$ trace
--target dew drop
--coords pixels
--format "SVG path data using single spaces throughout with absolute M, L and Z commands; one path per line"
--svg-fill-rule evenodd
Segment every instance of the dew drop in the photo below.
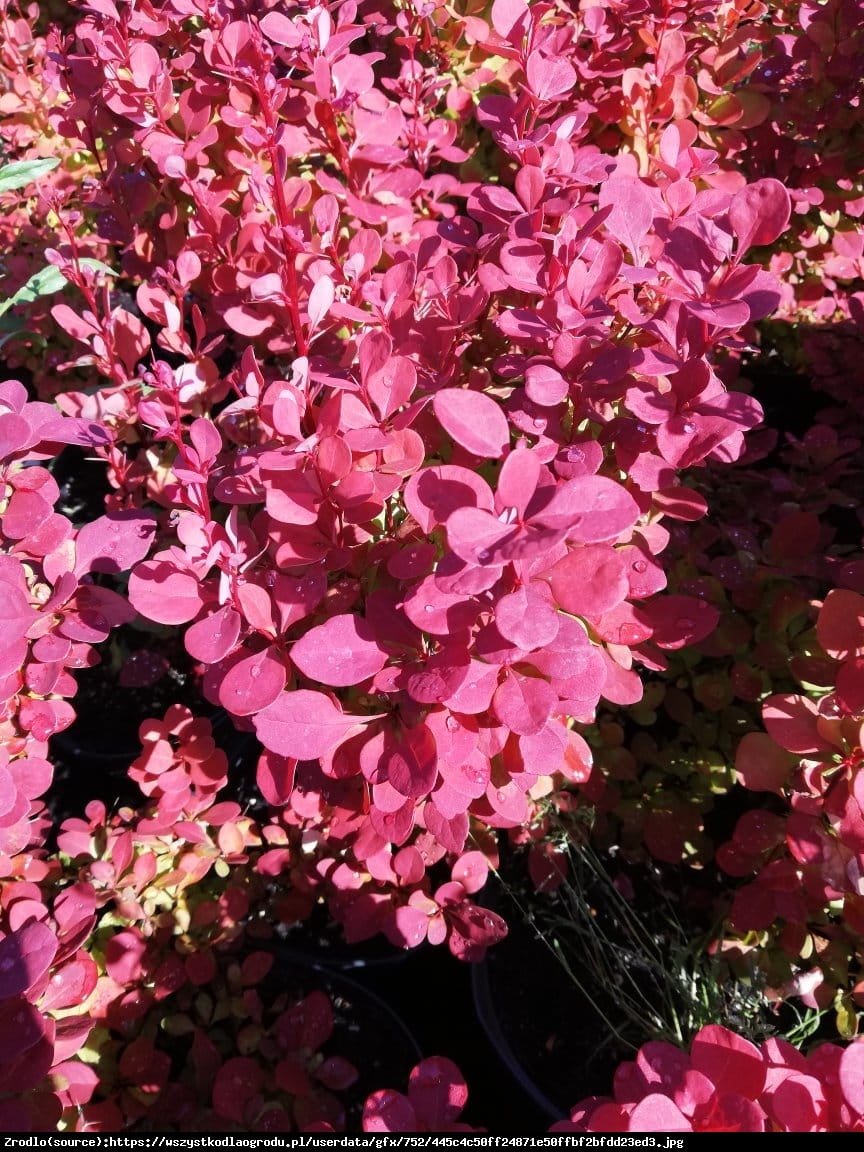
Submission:
M 267 586 L 271 588 L 275 586 L 277 578 L 275 572 L 269 572 L 266 577 L 265 582 Z
M 250 671 L 250 678 L 255 679 L 259 678 L 261 674 L 261 669 L 259 665 L 253 665 Z
M 696 430 L 696 425 L 688 421 L 683 424 L 683 431 L 688 434 L 693 434 Z
M 480 549 L 477 553 L 477 559 L 482 563 L 488 561 L 490 557 L 490 552 L 486 549 Z
M 507 795 L 504 791 L 499 789 L 496 793 L 496 797 L 499 803 L 505 803 L 507 799 Z
M 632 567 L 634 571 L 640 574 L 644 574 L 648 569 L 648 565 L 646 561 L 642 560 L 638 560 L 633 563 Z
M 583 449 L 575 446 L 572 446 L 567 449 L 566 455 L 567 461 L 575 463 L 582 462 L 585 460 L 585 453 Z
M 541 418 L 535 418 L 533 421 L 533 426 L 538 429 L 544 427 L 545 421 Z
M 459 727 L 458 721 L 452 715 L 447 717 L 445 724 L 446 724 L 447 729 L 453 732 L 457 731 Z
M 428 604 L 424 606 L 424 612 L 429 613 L 431 613 L 435 610 L 433 605 L 429 604 Z

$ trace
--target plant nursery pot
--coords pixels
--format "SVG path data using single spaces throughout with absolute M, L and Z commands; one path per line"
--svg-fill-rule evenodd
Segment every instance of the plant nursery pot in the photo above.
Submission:
M 523 1062 L 523 1057 L 517 1054 L 508 1034 L 508 1029 L 499 1012 L 493 989 L 494 978 L 490 972 L 490 967 L 494 970 L 495 964 L 488 958 L 474 966 L 472 972 L 472 987 L 476 1016 L 490 1044 L 517 1084 L 550 1123 L 565 1117 L 566 1113 L 543 1089 Z
M 631 1043 L 622 1042 L 604 1018 L 615 1018 L 614 989 L 586 986 L 585 991 L 576 985 L 554 953 L 550 941 L 544 940 L 503 892 L 493 889 L 485 901 L 508 921 L 509 935 L 489 951 L 483 961 L 472 968 L 472 991 L 476 1017 L 496 1053 L 520 1088 L 550 1123 L 566 1117 L 575 1102 L 590 1095 L 608 1095 L 611 1091 L 615 1069 L 622 1060 L 630 1059 L 647 1035 L 628 1037 Z M 528 902 L 534 894 L 525 893 Z
M 353 1109 L 354 1126 L 359 1130 L 359 1119 L 363 1103 L 369 1094 L 383 1087 L 391 1087 L 403 1090 L 409 1073 L 424 1055 L 416 1038 L 403 1018 L 385 998 L 342 972 L 325 965 L 307 962 L 290 948 L 276 944 L 265 949 L 274 953 L 276 962 L 261 986 L 265 996 L 269 988 L 288 986 L 299 998 L 319 989 L 329 996 L 334 1010 L 336 1049 L 338 1054 L 353 1063 L 360 1073 L 346 1106 L 350 1117 Z

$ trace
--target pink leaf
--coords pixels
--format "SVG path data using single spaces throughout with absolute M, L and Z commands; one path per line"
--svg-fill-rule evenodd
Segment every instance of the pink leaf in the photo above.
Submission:
M 534 515 L 535 521 L 545 526 L 565 528 L 570 539 L 584 543 L 598 543 L 616 539 L 631 528 L 639 519 L 640 511 L 636 501 L 622 485 L 607 477 L 592 475 L 578 477 L 559 486 L 548 505 Z
M 495 608 L 495 620 L 500 634 L 526 652 L 543 647 L 554 640 L 559 630 L 559 615 L 543 585 L 530 584 L 500 598 Z M 546 592 L 545 597 L 540 589 Z
M 442 1057 L 432 1057 L 424 1060 L 412 1070 L 409 1078 L 408 1097 L 418 1117 L 430 1131 L 438 1132 L 443 1131 L 458 1118 L 467 1103 L 468 1095 L 466 1083 L 457 1066 L 451 1061 Z
M 541 463 L 536 454 L 518 445 L 505 459 L 499 474 L 496 496 L 498 507 L 514 509 L 520 518 L 524 516 L 527 507 L 536 490 L 541 472 Z
M 431 532 L 436 525 L 445 523 L 455 510 L 467 507 L 485 508 L 491 512 L 494 506 L 493 494 L 484 480 L 468 469 L 452 465 L 441 465 L 424 469 L 414 474 L 406 485 L 404 498 L 407 509 L 425 533 Z
M 397 1091 L 388 1089 L 377 1091 L 368 1097 L 363 1107 L 362 1130 L 369 1133 L 392 1133 L 397 1132 L 414 1133 L 418 1131 L 416 1115 L 412 1106 L 406 1097 Z
M 493 709 L 500 722 L 518 735 L 530 735 L 540 731 L 558 704 L 558 695 L 546 681 L 511 672 L 496 692 L 493 701 Z
M 410 672 L 407 678 L 407 692 L 417 703 L 428 704 L 442 703 L 450 699 L 464 681 L 469 669 L 469 660 L 466 652 L 461 649 L 456 651 L 445 649 L 432 655 L 418 668 Z
M 30 921 L 18 930 L 10 933 L 0 943 L 0 999 L 6 999 L 27 991 L 48 971 L 58 948 L 57 938 L 48 926 L 38 921 Z
M 353 728 L 379 718 L 381 714 L 359 716 L 345 715 L 326 694 L 305 690 L 296 690 L 281 694 L 272 704 L 254 717 L 255 728 L 261 742 L 271 751 L 299 760 L 316 759 L 329 753 L 346 738 Z
M 540 364 L 529 366 L 525 373 L 525 389 L 528 396 L 533 402 L 541 407 L 554 407 L 566 399 L 569 393 L 569 384 L 557 369 L 547 365 Z
M 691 1063 L 694 1069 L 701 1072 L 711 1080 L 719 1093 L 729 1092 L 742 1095 L 751 1100 L 757 1100 L 765 1082 L 766 1065 L 758 1048 L 749 1041 L 718 1025 L 709 1025 L 699 1031 L 693 1041 L 691 1049 Z
M 737 250 L 738 260 L 752 246 L 762 247 L 773 243 L 788 227 L 791 209 L 791 200 L 788 192 L 782 183 L 776 179 L 766 178 L 740 189 L 733 197 L 729 211 L 729 219 L 738 241 Z
M 818 754 L 829 750 L 831 746 L 824 741 L 817 728 L 817 708 L 808 698 L 789 694 L 778 694 L 770 697 L 763 703 L 763 719 L 768 732 L 775 742 L 788 751 L 800 756 Z
M 497 519 L 492 513 L 478 508 L 467 507 L 456 510 L 447 521 L 447 535 L 450 546 L 457 556 L 469 563 L 477 565 L 503 563 L 499 555 L 503 545 L 515 538 L 518 529 Z
M 379 672 L 387 662 L 387 655 L 376 642 L 372 628 L 366 620 L 354 614 L 341 614 L 333 617 L 323 624 L 313 628 L 296 642 L 291 651 L 292 661 L 304 675 L 323 684 L 342 687 L 358 684 Z
M 858 1040 L 848 1046 L 840 1059 L 839 1072 L 840 1086 L 844 1098 L 851 1109 L 859 1116 L 864 1116 L 864 1042 Z
M 256 771 L 256 782 L 264 798 L 268 803 L 277 807 L 284 805 L 290 798 L 293 789 L 297 765 L 297 760 L 283 756 L 265 749 L 259 758 Z
M 463 854 L 453 867 L 452 872 L 452 879 L 462 884 L 466 892 L 473 894 L 481 890 L 487 882 L 489 871 L 489 863 L 485 855 L 477 850 Z
M 478 798 L 484 794 L 489 784 L 490 768 L 488 758 L 476 748 L 468 757 L 459 757 L 455 760 L 441 759 L 439 770 L 442 778 L 452 790 L 466 799 L 463 807 L 467 807 L 467 799 Z
M 239 613 L 230 605 L 226 605 L 209 616 L 191 625 L 185 633 L 184 641 L 187 652 L 196 660 L 209 664 L 218 663 L 234 650 L 240 634 L 241 620 Z
M 608 179 L 600 186 L 599 203 L 600 208 L 611 206 L 611 211 L 605 223 L 610 234 L 621 239 L 632 255 L 634 264 L 640 265 L 640 244 L 652 225 L 654 217 L 654 200 L 647 186 L 638 176 L 621 176 Z
M 535 50 L 527 58 L 526 73 L 529 87 L 538 100 L 545 102 L 559 100 L 572 89 L 576 81 L 576 72 L 567 59 L 559 56 L 545 57 Z
M 525 0 L 494 0 L 491 11 L 491 17 L 493 28 L 498 35 L 514 44 L 520 43 L 527 30 L 530 19 L 530 9 Z
M 548 581 L 556 601 L 567 612 L 577 616 L 596 617 L 613 609 L 625 599 L 629 591 L 626 560 L 611 547 L 599 545 L 587 545 L 572 550 L 543 575 L 543 579 Z
M 229 669 L 219 687 L 219 701 L 226 710 L 234 715 L 245 716 L 259 712 L 274 702 L 285 687 L 287 674 L 284 662 L 275 648 L 271 646 L 262 651 L 240 660 Z
M 509 442 L 509 426 L 503 410 L 497 402 L 483 393 L 464 389 L 449 388 L 436 393 L 433 399 L 433 409 L 445 431 L 460 445 L 479 457 L 494 459 L 500 458 Z
M 105 963 L 107 972 L 117 984 L 130 984 L 140 979 L 144 970 L 144 960 L 147 950 L 147 942 L 137 929 L 128 929 L 116 933 L 108 939 L 105 949 Z
M 319 278 L 314 285 L 310 293 L 307 307 L 311 330 L 318 329 L 326 318 L 335 300 L 335 289 L 332 279 L 326 275 Z
M 450 818 L 444 817 L 431 801 L 426 803 L 423 812 L 424 822 L 429 833 L 449 852 L 461 853 L 468 835 L 469 825 L 467 813 L 460 813 Z
M 138 564 L 130 575 L 128 589 L 129 600 L 136 611 L 149 620 L 162 624 L 181 624 L 192 620 L 198 613 L 203 605 L 200 589 L 200 581 L 193 574 L 179 570 L 171 560 L 157 558 Z
M 634 1108 L 630 1115 L 627 1130 L 631 1132 L 664 1132 L 693 1131 L 692 1125 L 668 1096 L 653 1093 L 644 1097 Z
M 418 798 L 428 794 L 434 785 L 437 775 L 437 749 L 434 737 L 424 723 L 411 728 L 401 727 L 391 731 L 390 738 L 385 740 L 384 753 L 388 781 L 395 790 L 406 798 Z
M 480 714 L 488 708 L 497 685 L 498 671 L 497 667 L 472 659 L 467 674 L 458 688 L 452 695 L 442 702 L 457 712 L 472 716 Z

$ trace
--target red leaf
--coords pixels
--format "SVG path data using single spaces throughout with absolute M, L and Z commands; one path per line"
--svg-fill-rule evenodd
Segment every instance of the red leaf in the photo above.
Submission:
M 323 624 L 313 628 L 295 643 L 291 652 L 292 661 L 300 671 L 310 678 L 326 685 L 343 687 L 358 684 L 379 672 L 387 662 L 387 654 L 379 647 L 369 622 L 354 614 L 341 614 L 333 617 Z
M 431 801 L 426 803 L 423 812 L 424 822 L 429 833 L 449 852 L 460 853 L 464 846 L 468 835 L 469 825 L 467 813 L 460 813 L 450 818 L 444 817 Z
M 330 1001 L 325 992 L 316 990 L 284 1012 L 277 1020 L 275 1030 L 280 1047 L 289 1052 L 296 1052 L 304 1050 L 314 1053 L 325 1044 L 333 1032 L 334 1022 L 333 1012 Z
M 736 756 L 735 770 L 742 784 L 751 791 L 768 791 L 783 796 L 783 786 L 788 782 L 795 760 L 766 733 L 752 732 L 744 735 L 739 744 Z
M 864 597 L 855 592 L 844 589 L 833 589 L 826 597 L 818 616 L 817 625 L 817 636 L 825 652 L 836 658 L 841 659 L 849 653 L 864 647 Z
M 374 719 L 380 718 L 381 714 L 358 716 L 344 714 L 334 702 L 323 693 L 305 690 L 296 690 L 283 693 L 268 707 L 254 717 L 255 728 L 261 742 L 271 751 L 299 760 L 316 759 L 330 752 L 347 737 L 351 730 Z
M 9 1065 L 23 1054 L 32 1051 L 45 1036 L 52 1023 L 23 998 L 13 997 L 0 1002 L 0 1065 Z M 4 1079 L 3 1088 L 8 1091 L 8 1085 L 4 1080 L 8 1070 L 4 1068 Z M 41 1079 L 41 1074 L 35 1080 Z
M 838 671 L 836 679 L 836 701 L 853 716 L 860 716 L 864 711 L 864 657 L 859 656 L 845 661 Z
M 479 457 L 496 459 L 503 455 L 504 449 L 509 443 L 509 426 L 503 410 L 496 401 L 482 393 L 465 389 L 444 389 L 433 396 L 433 409 L 445 431 L 460 445 Z
M 504 561 L 500 555 L 503 545 L 517 536 L 518 528 L 502 522 L 491 513 L 478 508 L 459 508 L 447 519 L 447 538 L 453 552 L 466 562 L 477 565 L 500 564 Z
M 260 1092 L 263 1081 L 263 1074 L 256 1061 L 248 1057 L 234 1057 L 227 1060 L 217 1073 L 213 1087 L 213 1110 L 220 1118 L 242 1124 L 245 1119 L 245 1109 L 250 1100 Z
M 639 610 L 647 619 L 653 630 L 652 640 L 660 647 L 669 650 L 676 650 L 695 643 L 709 635 L 717 626 L 720 616 L 718 609 L 704 600 L 684 595 L 670 595 L 657 598 Z

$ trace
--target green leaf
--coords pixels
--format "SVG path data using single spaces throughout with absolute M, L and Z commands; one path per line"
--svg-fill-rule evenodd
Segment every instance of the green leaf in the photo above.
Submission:
M 13 162 L 0 169 L 0 193 L 24 187 L 58 166 L 60 162 L 59 158 L 51 157 L 42 159 Z
M 23 304 L 30 303 L 40 297 L 52 294 L 62 289 L 68 282 L 57 267 L 49 265 L 36 273 L 23 285 L 18 289 L 12 297 L 0 303 L 0 316 L 11 308 Z
M 117 274 L 110 266 L 95 258 L 85 257 L 80 259 L 79 263 L 82 267 L 97 271 L 115 278 Z
M 11 298 L 0 302 L 0 318 L 11 308 L 23 304 L 31 303 L 38 298 L 52 294 L 64 288 L 68 282 L 60 269 L 53 265 L 48 265 L 33 275 Z M 111 268 L 98 259 L 92 258 L 82 258 L 79 262 L 81 266 L 112 276 L 116 275 Z

